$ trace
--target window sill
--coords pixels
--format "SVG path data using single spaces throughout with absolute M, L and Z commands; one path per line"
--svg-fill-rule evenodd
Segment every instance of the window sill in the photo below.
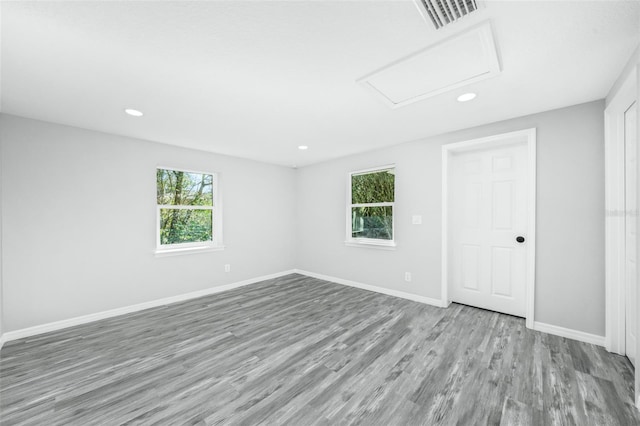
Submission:
M 201 253 L 217 251 L 221 251 L 225 249 L 225 246 L 208 246 L 204 247 L 192 247 L 184 248 L 162 249 L 156 249 L 154 252 L 155 257 L 163 257 L 180 255 Z
M 396 243 L 392 241 L 386 242 L 362 241 L 350 240 L 345 241 L 345 246 L 354 247 L 370 248 L 374 249 L 391 250 L 396 250 Z

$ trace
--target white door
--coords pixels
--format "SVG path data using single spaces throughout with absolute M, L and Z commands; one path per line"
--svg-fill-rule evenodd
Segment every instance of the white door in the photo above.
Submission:
M 625 314 L 625 353 L 635 367 L 636 347 L 636 317 L 637 305 L 636 301 L 637 291 L 637 250 L 636 242 L 637 200 L 637 167 L 636 124 L 637 102 L 624 112 L 625 165 L 625 287 L 625 301 L 626 305 Z
M 500 147 L 452 154 L 450 165 L 449 209 L 450 231 L 449 259 L 450 295 L 452 301 L 522 317 L 526 316 L 527 207 L 527 179 L 528 173 L 527 148 L 525 144 L 519 143 Z

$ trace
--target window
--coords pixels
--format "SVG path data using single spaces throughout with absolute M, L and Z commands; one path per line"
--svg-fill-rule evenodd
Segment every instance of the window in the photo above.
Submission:
M 395 196 L 395 170 L 394 165 L 362 171 L 349 173 L 349 202 L 347 226 L 347 243 L 370 244 L 384 246 L 394 246 L 394 229 L 393 212 Z
M 216 204 L 217 192 L 217 178 L 215 174 L 158 168 L 156 177 L 157 191 L 157 252 L 178 252 L 194 249 L 214 248 L 221 246 L 221 232 L 219 208 Z

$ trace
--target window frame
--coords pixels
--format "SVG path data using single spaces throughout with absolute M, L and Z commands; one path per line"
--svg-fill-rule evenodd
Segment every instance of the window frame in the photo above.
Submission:
M 155 169 L 156 173 L 155 188 L 157 193 L 157 172 L 161 169 L 196 174 L 208 175 L 212 176 L 212 206 L 165 205 L 161 205 L 157 203 L 157 195 L 155 197 L 156 219 L 155 229 L 156 239 L 156 247 L 154 252 L 156 256 L 176 255 L 183 254 L 223 250 L 224 248 L 222 236 L 222 203 L 220 191 L 220 174 L 216 172 L 203 171 L 174 167 L 157 165 Z M 160 231 L 162 209 L 193 210 L 210 210 L 212 215 L 212 240 L 208 241 L 184 243 L 162 245 Z
M 380 166 L 354 171 L 348 173 L 347 177 L 346 220 L 346 236 L 345 245 L 356 247 L 365 247 L 387 249 L 395 249 L 396 245 L 395 222 L 395 178 L 394 181 L 394 202 L 366 203 L 352 203 L 352 177 L 355 175 L 368 174 L 390 170 L 394 170 L 394 176 L 396 176 L 396 164 L 390 164 L 388 165 Z M 355 207 L 365 207 L 363 206 L 378 207 L 390 206 L 392 211 L 392 240 L 369 238 L 354 238 L 352 235 L 352 209 Z

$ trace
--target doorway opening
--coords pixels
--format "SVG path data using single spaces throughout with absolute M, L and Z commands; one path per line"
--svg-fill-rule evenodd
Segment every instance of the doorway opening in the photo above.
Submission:
M 442 281 L 441 298 L 445 306 L 453 301 L 518 316 L 525 317 L 527 328 L 533 328 L 534 320 L 536 164 L 536 129 L 527 129 L 443 146 L 442 253 Z

